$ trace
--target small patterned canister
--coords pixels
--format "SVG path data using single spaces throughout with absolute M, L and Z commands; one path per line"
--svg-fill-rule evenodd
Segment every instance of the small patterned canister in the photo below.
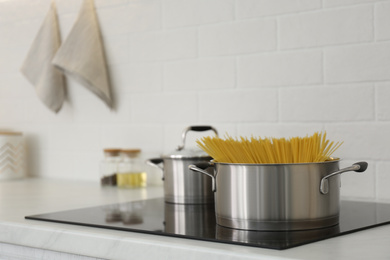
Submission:
M 25 146 L 24 141 L 23 134 L 19 132 L 0 132 L 0 180 L 10 179 L 21 178 L 25 176 Z

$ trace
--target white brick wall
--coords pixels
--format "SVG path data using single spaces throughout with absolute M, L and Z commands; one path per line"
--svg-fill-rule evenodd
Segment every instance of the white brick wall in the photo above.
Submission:
M 266 19 L 262 20 L 237 22 L 232 23 L 205 27 L 199 29 L 199 51 L 201 56 L 228 55 L 262 52 L 276 49 L 276 22 L 272 19 Z
M 235 58 L 230 58 L 211 59 L 207 58 L 203 59 L 190 60 L 166 63 L 164 69 L 164 74 L 163 78 L 164 90 L 204 90 L 217 88 L 219 89 L 234 88 L 236 83 L 236 73 Z
M 161 29 L 162 11 L 161 0 L 132 0 L 127 3 L 127 1 L 111 6 L 103 6 L 99 8 L 96 1 L 97 12 L 102 34 L 105 36 L 135 32 L 153 31 Z M 80 0 L 72 0 L 75 4 L 69 3 L 69 5 L 76 8 L 73 12 L 77 13 Z M 102 0 L 99 3 L 108 3 L 112 1 Z M 60 5 L 57 9 L 61 12 Z M 62 0 L 56 2 L 67 2 Z
M 209 122 L 211 124 L 214 122 L 219 123 L 228 122 L 230 123 L 275 121 L 277 120 L 278 96 L 276 90 L 246 90 L 242 91 L 235 90 L 231 91 L 227 91 L 209 92 L 200 94 L 199 106 L 201 121 Z
M 374 43 L 350 46 L 346 46 L 331 48 L 325 51 L 325 81 L 328 83 L 355 82 L 382 81 L 390 80 L 390 74 L 388 73 L 390 68 L 390 43 L 386 42 L 384 43 Z
M 197 33 L 195 29 L 187 29 L 185 30 L 176 30 L 141 33 L 136 33 L 130 34 L 128 49 L 130 62 L 165 60 L 171 60 L 195 58 L 197 54 Z
M 281 121 L 286 122 L 316 122 L 339 121 L 344 122 L 347 117 L 350 122 L 355 121 L 365 121 L 374 120 L 374 89 L 373 84 L 361 84 L 359 85 L 348 85 L 350 86 L 341 85 L 325 87 L 299 87 L 282 89 L 280 97 L 280 109 Z
M 280 19 L 280 47 L 288 49 L 293 48 L 298 48 L 313 47 L 329 45 L 336 45 L 348 43 L 353 43 L 373 41 L 373 5 L 365 5 L 343 9 L 333 9 L 327 10 L 282 17 Z
M 304 11 L 312 10 L 321 8 L 321 0 L 272 0 L 274 1 L 266 0 L 240 0 L 236 2 L 236 10 L 237 18 L 240 19 L 258 17 L 276 15 L 281 14 L 292 13 L 296 13 Z
M 317 84 L 322 84 L 323 70 L 322 51 L 301 51 L 299 52 L 292 52 L 270 53 L 259 55 L 244 56 L 239 58 L 238 63 L 238 82 L 239 86 L 246 87 L 273 86 L 289 86 Z
M 390 120 L 390 101 L 389 103 L 390 97 L 390 84 L 388 83 L 378 83 L 377 86 L 376 90 L 377 90 L 376 94 L 376 98 L 375 103 L 376 101 L 377 119 L 380 121 L 386 121 Z
M 381 0 L 324 0 L 323 3 L 324 7 L 340 7 L 345 6 L 358 4 L 363 3 L 367 3 L 378 2 Z
M 141 62 L 137 63 L 127 63 L 116 65 L 110 66 L 110 72 L 111 80 L 113 85 L 117 86 L 118 92 L 125 93 L 144 92 L 159 91 L 162 89 L 163 81 L 162 83 L 163 75 L 163 65 L 158 62 Z
M 0 129 L 24 131 L 28 142 L 30 175 L 99 181 L 98 162 L 102 157 L 102 149 L 106 147 L 141 147 L 145 158 L 173 150 L 180 142 L 181 131 L 190 124 L 213 124 L 222 134 L 226 132 L 232 135 L 289 136 L 304 135 L 326 130 L 330 139 L 345 142 L 336 155 L 343 159 L 341 165 L 346 166 L 358 160 L 369 161 L 369 169 L 363 174 L 347 173 L 343 175 L 342 195 L 366 199 L 390 200 L 389 184 L 390 150 L 390 4 L 388 0 L 94 0 L 106 51 L 116 108 L 111 111 L 95 96 L 73 80 L 68 78 L 68 99 L 57 116 L 51 112 L 38 100 L 32 87 L 18 70 L 50 5 L 50 0 L 15 0 L 0 2 Z M 62 39 L 66 38 L 77 16 L 82 0 L 56 0 Z M 192 134 L 187 145 L 191 146 L 199 135 Z
M 192 26 L 206 24 L 211 24 L 225 21 L 229 21 L 233 19 L 234 15 L 234 0 L 199 0 L 195 1 L 191 0 L 164 0 L 163 15 L 164 27 L 168 28 Z
M 390 38 L 390 33 L 386 25 L 390 23 L 390 16 L 389 18 L 388 14 L 390 11 L 390 3 L 386 2 L 382 2 L 384 3 L 378 3 L 375 7 L 375 15 L 376 13 L 375 20 L 375 35 L 377 40 L 389 40 Z

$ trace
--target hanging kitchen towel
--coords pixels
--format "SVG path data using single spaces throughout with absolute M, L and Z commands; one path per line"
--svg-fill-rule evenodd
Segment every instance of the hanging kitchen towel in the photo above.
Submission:
M 100 98 L 110 107 L 112 107 L 112 103 L 109 79 L 108 74 L 104 51 L 97 19 L 95 12 L 93 0 L 84 0 L 77 19 L 65 41 L 57 52 L 53 60 L 53 64 L 58 68 L 62 70 L 65 74 L 70 76 L 86 87 Z
M 56 9 L 54 1 L 51 4 L 50 9 L 34 40 L 25 60 L 21 68 L 22 73 L 35 88 L 37 95 L 46 106 L 53 111 L 57 112 L 60 110 L 65 98 L 65 79 L 62 73 L 52 65 L 52 60 L 61 43 Z

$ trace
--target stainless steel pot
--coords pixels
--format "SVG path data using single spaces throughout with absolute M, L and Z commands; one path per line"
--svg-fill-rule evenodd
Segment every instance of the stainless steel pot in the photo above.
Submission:
M 340 174 L 347 171 L 364 172 L 368 166 L 366 162 L 355 163 L 350 167 L 339 170 L 339 160 L 318 163 L 278 164 L 242 164 L 220 163 L 213 162 L 190 165 L 190 169 L 211 177 L 215 200 L 216 221 L 219 225 L 232 228 L 248 230 L 305 230 L 332 226 L 338 224 L 340 207 Z M 207 168 L 215 168 L 211 175 Z
M 185 128 L 182 134 L 182 144 L 172 153 L 164 155 L 159 158 L 149 159 L 147 163 L 158 167 L 163 171 L 164 191 L 165 202 L 187 204 L 199 204 L 214 203 L 214 195 L 212 191 L 212 179 L 204 175 L 198 175 L 194 174 L 189 170 L 188 166 L 196 163 L 209 162 L 212 158 L 201 150 L 189 150 L 185 149 L 185 144 L 186 136 L 189 131 L 204 131 L 213 130 L 217 136 L 218 134 L 216 129 L 210 126 L 192 126 Z M 210 174 L 212 174 L 213 169 L 204 170 Z

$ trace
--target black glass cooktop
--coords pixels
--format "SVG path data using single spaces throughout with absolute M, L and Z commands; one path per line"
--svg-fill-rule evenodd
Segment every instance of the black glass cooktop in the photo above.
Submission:
M 265 248 L 276 249 L 286 249 L 370 228 L 390 223 L 390 204 L 382 204 L 373 202 L 341 201 L 340 220 L 339 225 L 327 228 L 304 231 L 249 231 L 226 228 L 216 224 L 213 205 L 186 205 L 165 203 L 162 198 L 131 202 L 79 209 L 24 217 L 28 219 L 46 221 L 118 230 L 184 238 Z

